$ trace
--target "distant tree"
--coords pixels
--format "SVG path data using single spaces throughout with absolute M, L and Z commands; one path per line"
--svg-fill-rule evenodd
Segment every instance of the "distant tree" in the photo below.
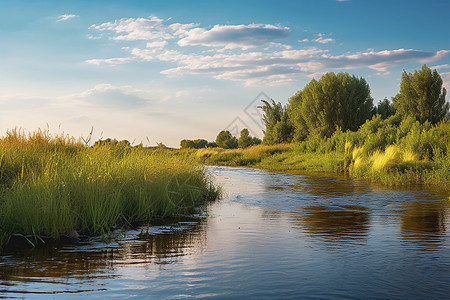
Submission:
M 331 72 L 322 76 L 319 81 L 314 79 L 304 87 L 305 88 L 290 98 L 288 108 L 290 120 L 295 128 L 296 139 L 304 139 L 308 134 L 317 133 L 322 136 L 330 136 L 337 128 L 341 128 L 343 131 L 348 130 L 356 131 L 366 120 L 370 118 L 373 112 L 373 100 L 370 95 L 370 89 L 365 79 L 352 76 L 347 73 L 340 73 L 336 74 Z
M 238 140 L 238 147 L 241 148 L 246 148 L 252 145 L 252 138 L 249 133 L 249 129 L 245 128 L 241 130 L 239 139 Z
M 238 147 L 238 142 L 236 138 L 237 137 L 232 136 L 230 132 L 226 130 L 224 130 L 220 132 L 216 138 L 216 142 L 217 146 L 226 149 L 233 149 Z
M 194 141 L 185 139 L 184 139 L 180 141 L 180 145 L 181 149 L 188 149 L 195 148 L 195 144 Z
M 214 148 L 219 146 L 214 142 L 208 142 L 206 146 L 208 148 Z
M 261 139 L 260 139 L 256 137 L 252 137 L 252 141 L 251 144 L 254 145 L 258 145 L 262 143 Z
M 446 89 L 442 87 L 444 85 L 441 77 L 436 70 L 433 71 L 425 65 L 423 65 L 421 70 L 416 70 L 412 73 L 403 72 L 400 87 L 400 92 L 394 99 L 394 106 L 398 113 L 404 117 L 408 116 L 412 116 L 422 123 L 428 121 L 434 124 L 445 118 L 449 111 L 449 103 L 447 103 L 445 99 L 446 95 Z
M 382 119 L 386 119 L 395 114 L 395 110 L 392 103 L 386 98 L 383 100 L 379 101 L 376 107 L 374 107 L 374 114 L 380 114 Z
M 197 139 L 192 142 L 194 142 L 194 146 L 196 149 L 205 148 L 208 143 L 208 141 L 204 139 Z
M 208 141 L 203 139 L 198 139 L 194 140 L 182 139 L 184 140 L 180 141 L 180 145 L 181 149 L 198 149 L 207 147 Z
M 263 118 L 265 128 L 263 142 L 265 144 L 285 143 L 289 143 L 292 139 L 293 133 L 293 127 L 290 122 L 286 108 L 283 107 L 280 102 L 276 103 L 272 98 L 271 100 L 272 104 L 265 100 L 261 101 L 265 104 L 259 107 L 264 111 Z

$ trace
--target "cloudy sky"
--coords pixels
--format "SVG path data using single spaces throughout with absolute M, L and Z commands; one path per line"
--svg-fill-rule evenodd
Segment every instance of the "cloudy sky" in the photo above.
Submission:
M 218 132 L 225 128 L 235 132 L 245 126 L 250 128 L 254 135 L 262 137 L 257 108 L 260 99 L 268 97 L 284 103 L 313 78 L 319 79 L 325 72 L 346 72 L 366 78 L 370 86 L 375 103 L 398 92 L 402 70 L 410 72 L 426 64 L 440 73 L 446 87 L 450 90 L 450 33 L 448 25 L 449 0 L 390 0 L 242 1 L 49 1 L 0 1 L 0 134 L 4 135 L 9 128 L 22 127 L 30 131 L 47 127 L 54 133 L 64 132 L 76 137 L 85 136 L 94 128 L 94 139 L 112 137 L 146 145 L 161 142 L 176 148 L 182 138 L 214 140 Z

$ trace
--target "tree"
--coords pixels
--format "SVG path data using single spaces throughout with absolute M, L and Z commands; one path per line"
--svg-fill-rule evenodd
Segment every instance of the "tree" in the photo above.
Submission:
M 249 133 L 249 129 L 245 128 L 241 130 L 239 139 L 238 140 L 238 147 L 241 148 L 246 148 L 252 145 L 252 138 Z
M 416 70 L 412 73 L 403 72 L 400 87 L 400 92 L 394 99 L 394 106 L 398 113 L 403 117 L 412 116 L 422 123 L 428 120 L 430 123 L 435 124 L 445 118 L 449 111 L 449 103 L 447 103 L 445 99 L 446 95 L 446 89 L 442 87 L 443 83 L 441 77 L 436 70 L 433 71 L 425 65 L 423 65 L 421 70 Z
M 262 143 L 261 139 L 260 139 L 256 137 L 252 137 L 252 141 L 251 144 L 254 145 L 258 145 Z
M 259 106 L 264 112 L 263 116 L 263 120 L 265 124 L 265 128 L 263 142 L 264 144 L 287 143 L 291 142 L 293 134 L 293 127 L 290 122 L 286 108 L 282 106 L 280 102 L 277 103 L 271 98 L 272 104 L 264 100 L 260 100 L 265 104 L 263 106 Z
M 382 119 L 386 119 L 395 114 L 395 110 L 392 103 L 386 98 L 385 99 L 380 101 L 374 109 L 374 114 L 380 114 Z
M 232 149 L 237 148 L 238 144 L 236 137 L 232 136 L 230 132 L 226 130 L 224 130 L 220 132 L 216 138 L 216 142 L 217 146 L 226 149 Z
M 322 136 L 331 136 L 336 129 L 340 128 L 344 131 L 349 130 L 356 131 L 365 121 L 371 117 L 373 108 L 373 100 L 370 95 L 370 89 L 365 79 L 352 76 L 347 73 L 340 73 L 336 74 L 331 72 L 322 76 L 319 81 L 314 79 L 302 90 L 289 99 L 288 110 L 290 120 L 295 128 L 295 133 L 296 139 L 302 140 L 309 134 L 316 133 Z
M 190 149 L 195 148 L 195 144 L 194 141 L 185 139 L 181 140 L 180 143 L 181 149 Z
M 208 142 L 207 140 L 203 139 L 197 139 L 193 141 L 194 143 L 194 147 L 197 149 L 205 148 L 207 146 Z
M 207 147 L 208 143 L 208 141 L 203 139 L 197 139 L 192 141 L 192 140 L 183 139 L 180 143 L 181 149 L 198 149 Z

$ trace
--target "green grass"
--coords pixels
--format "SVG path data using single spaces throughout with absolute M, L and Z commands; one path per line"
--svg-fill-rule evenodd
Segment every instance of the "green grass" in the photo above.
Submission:
M 191 158 L 165 150 L 125 147 L 119 148 L 112 146 L 87 147 L 73 139 L 63 136 L 53 137 L 43 130 L 27 135 L 23 131 L 15 130 L 9 132 L 0 142 L 0 247 L 13 235 L 21 235 L 29 238 L 46 237 L 56 238 L 73 230 L 89 235 L 107 235 L 113 227 L 147 224 L 158 219 L 178 217 L 194 213 L 199 206 L 218 197 L 218 189 L 214 187 L 206 171 Z
M 385 120 L 377 116 L 362 125 L 358 131 L 354 132 L 349 131 L 345 132 L 338 130 L 329 138 L 312 135 L 303 141 L 290 144 L 274 145 L 261 145 L 243 149 L 209 149 L 193 150 L 190 155 L 195 157 L 199 162 L 212 165 L 243 166 L 261 168 L 272 171 L 285 172 L 324 174 L 338 174 L 364 180 L 378 182 L 388 185 L 424 185 L 441 190 L 445 193 L 450 193 L 450 121 L 443 121 L 434 126 L 428 123 L 421 124 L 413 119 L 409 118 L 402 120 L 395 116 Z

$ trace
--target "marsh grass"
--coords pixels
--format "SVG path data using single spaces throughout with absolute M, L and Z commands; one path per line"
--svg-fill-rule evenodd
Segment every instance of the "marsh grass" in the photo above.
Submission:
M 422 124 L 412 118 L 401 119 L 397 115 L 383 121 L 379 115 L 363 124 L 357 132 L 348 131 L 344 132 L 338 129 L 331 137 L 323 137 L 312 134 L 303 141 L 290 144 L 274 145 L 261 145 L 244 149 L 227 150 L 219 148 L 194 150 L 194 158 L 204 164 L 234 166 L 246 166 L 266 169 L 271 171 L 313 173 L 340 174 L 356 178 L 379 182 L 390 185 L 426 184 L 450 193 L 450 121 L 445 120 L 435 125 L 426 122 Z
M 24 131 L 16 129 L 10 132 L 0 140 L 0 245 L 4 244 L 12 235 L 21 235 L 28 238 L 47 237 L 56 238 L 73 230 L 89 235 L 108 235 L 112 227 L 152 223 L 155 220 L 186 215 L 194 213 L 199 206 L 218 197 L 218 192 L 204 168 L 198 166 L 193 159 L 167 151 L 125 147 L 121 149 L 111 146 L 87 147 L 78 141 L 63 135 L 54 137 L 45 131 L 38 131 L 27 135 Z

